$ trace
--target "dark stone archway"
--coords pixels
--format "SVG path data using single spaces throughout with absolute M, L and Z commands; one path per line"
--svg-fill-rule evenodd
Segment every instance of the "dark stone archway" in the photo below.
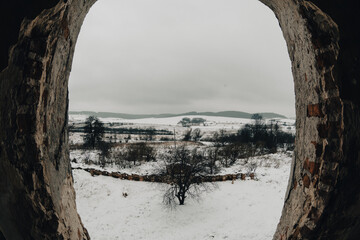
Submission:
M 25 0 L 17 0 L 10 3 L 1 3 L 1 15 L 8 18 L 0 22 L 3 33 L 1 42 L 0 77 L 0 188 L 0 239 L 2 233 L 6 239 L 89 239 L 88 235 L 76 211 L 75 195 L 68 153 L 67 116 L 68 97 L 67 88 L 75 44 L 80 28 L 88 10 L 96 0 L 37 0 L 30 4 Z M 290 0 L 260 0 L 274 11 L 284 35 L 291 60 L 295 86 L 297 127 L 296 146 L 290 179 L 281 219 L 273 239 L 356 239 L 360 234 L 360 96 L 360 40 L 359 18 L 360 4 L 357 0 L 320 0 L 316 1 Z

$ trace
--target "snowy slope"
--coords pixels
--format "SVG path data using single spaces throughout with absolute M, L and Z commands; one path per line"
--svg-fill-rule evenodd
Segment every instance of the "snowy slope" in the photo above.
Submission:
M 169 125 L 176 126 L 183 118 L 187 117 L 191 119 L 194 118 L 201 118 L 206 119 L 207 123 L 228 124 L 232 124 L 243 125 L 249 123 L 251 123 L 255 120 L 243 118 L 220 117 L 216 116 L 204 116 L 200 115 L 196 116 L 188 115 L 190 116 L 182 116 L 163 118 L 155 118 L 133 119 L 111 118 L 98 118 L 102 121 L 106 123 L 115 123 L 119 122 L 124 123 L 130 123 L 150 125 Z M 84 122 L 88 115 L 69 115 L 69 122 Z M 281 123 L 294 124 L 295 120 L 291 119 L 275 118 L 275 120 Z M 272 119 L 268 119 L 266 121 L 268 122 Z
M 108 118 L 99 118 L 102 122 L 107 123 L 121 123 L 123 128 L 151 128 L 167 130 L 172 132 L 175 130 L 177 136 L 181 138 L 184 133 L 188 128 L 180 126 L 179 123 L 183 117 L 195 118 L 190 115 L 188 116 L 183 116 L 164 118 L 156 118 L 134 119 Z M 211 116 L 202 116 L 200 115 L 195 117 L 207 119 L 205 126 L 192 126 L 192 128 L 199 128 L 205 136 L 210 135 L 219 130 L 222 129 L 226 130 L 229 133 L 235 133 L 241 128 L 248 124 L 254 123 L 254 120 L 250 119 L 238 118 L 234 118 Z M 295 134 L 295 120 L 291 119 L 266 119 L 266 123 L 269 125 L 270 121 L 278 122 L 281 130 L 285 132 L 289 132 Z M 83 123 L 88 116 L 84 115 L 69 115 L 69 124 L 78 123 Z M 70 136 L 73 144 L 82 142 L 81 133 L 71 133 Z
M 237 118 L 222 117 L 214 116 L 204 116 L 200 115 L 196 116 L 188 115 L 190 116 L 180 116 L 164 118 L 153 118 L 133 119 L 111 118 L 98 118 L 102 121 L 104 122 L 108 122 L 135 123 L 140 124 L 163 125 L 177 125 L 180 120 L 186 117 L 191 118 L 203 118 L 210 122 L 227 123 L 249 123 L 252 121 L 251 119 Z M 69 115 L 69 121 L 76 122 L 84 122 L 85 120 L 88 116 L 86 115 Z
M 170 210 L 164 207 L 162 200 L 163 189 L 166 188 L 166 184 L 128 181 L 102 176 L 93 177 L 87 172 L 80 170 L 73 171 L 77 196 L 77 205 L 79 213 L 93 240 L 119 239 L 174 240 L 231 239 L 262 240 L 271 239 L 274 232 L 280 216 L 288 179 L 291 157 L 284 154 L 275 154 L 252 160 L 258 161 L 259 166 L 256 172 L 258 181 L 235 181 L 232 185 L 231 181 L 220 182 L 215 190 L 203 194 L 200 202 L 188 200 L 184 206 L 179 206 L 174 210 Z M 234 165 L 233 169 L 227 169 L 227 171 L 235 171 L 238 165 Z M 122 196 L 125 191 L 128 195 L 126 198 Z

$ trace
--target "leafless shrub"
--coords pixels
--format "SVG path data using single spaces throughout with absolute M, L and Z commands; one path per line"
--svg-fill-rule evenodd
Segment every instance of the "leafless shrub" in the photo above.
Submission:
M 247 167 L 247 176 L 250 176 L 250 174 L 255 174 L 256 170 L 258 166 L 259 165 L 255 162 L 252 162 L 248 164 Z
M 122 168 L 126 168 L 130 167 L 131 163 L 130 162 L 126 160 L 126 154 L 124 148 L 118 148 L 112 152 L 111 157 L 113 160 L 113 162 L 117 167 Z
M 184 205 L 185 199 L 188 197 L 195 199 L 199 199 L 201 192 L 205 191 L 209 189 L 209 184 L 202 182 L 202 175 L 205 170 L 205 165 L 204 158 L 203 154 L 196 149 L 191 151 L 184 146 L 181 146 L 176 149 L 172 153 L 167 160 L 166 170 L 169 181 L 169 186 L 165 192 L 163 196 L 163 202 L 166 206 L 173 207 L 176 205 L 176 201 L 177 199 L 180 205 Z
M 86 151 L 84 154 L 84 163 L 88 165 L 90 162 L 90 153 Z

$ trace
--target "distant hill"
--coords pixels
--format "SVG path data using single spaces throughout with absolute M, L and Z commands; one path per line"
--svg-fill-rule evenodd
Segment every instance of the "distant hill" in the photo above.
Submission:
M 236 118 L 245 118 L 250 119 L 253 114 L 239 111 L 232 111 L 210 112 L 190 112 L 178 114 L 172 114 L 168 113 L 160 114 L 129 114 L 121 113 L 103 112 L 81 111 L 69 111 L 69 114 L 78 115 L 91 115 L 104 118 L 116 118 L 131 119 L 154 118 L 164 118 L 180 116 L 198 116 L 196 115 L 211 116 L 227 117 Z M 263 116 L 263 118 L 287 118 L 286 116 L 275 113 L 257 113 Z

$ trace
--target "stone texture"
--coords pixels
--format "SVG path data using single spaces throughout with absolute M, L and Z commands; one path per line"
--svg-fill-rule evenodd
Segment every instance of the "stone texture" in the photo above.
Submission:
M 156 175 L 158 174 L 147 175 L 129 174 L 117 172 L 110 172 L 98 170 L 91 168 L 81 168 L 79 167 L 75 169 L 80 169 L 89 172 L 93 176 L 100 176 L 98 175 L 106 176 L 110 176 L 114 178 L 118 178 L 124 180 L 138 181 L 153 182 L 166 183 L 170 184 L 171 180 L 167 174 Z M 218 175 L 208 176 L 200 176 L 193 178 L 193 182 L 207 182 L 228 181 L 233 181 L 237 179 L 246 180 L 246 174 L 240 173 L 235 174 Z M 251 173 L 249 176 L 251 180 L 255 180 L 255 174 Z
M 9 19 L 9 25 L 2 27 L 9 32 L 1 43 L 1 54 L 0 68 L 4 68 L 0 74 L 0 206 L 0 237 L 8 239 L 90 239 L 76 212 L 75 196 L 68 152 L 67 117 L 68 96 L 67 87 L 74 49 L 78 34 L 85 15 L 96 0 L 52 0 L 31 2 L 18 0 L 0 9 Z M 279 21 L 287 46 L 292 65 L 296 103 L 296 144 L 289 183 L 281 218 L 273 239 L 357 239 L 360 235 L 360 152 L 360 44 L 360 30 L 356 25 L 360 20 L 360 3 L 356 0 L 310 0 L 260 0 L 272 10 Z M 6 15 L 6 11 L 16 10 Z M 23 9 L 16 6 L 28 6 Z M 3 55 L 9 51 L 9 57 Z
M 16 44 L 11 47 L 7 66 L 0 74 L 0 182 L 0 207 L 3 211 L 0 215 L 0 230 L 6 239 L 89 239 L 87 232 L 83 226 L 76 210 L 75 195 L 68 151 L 67 119 L 68 97 L 67 88 L 73 53 L 76 41 L 83 19 L 94 1 L 60 1 L 51 8 L 47 9 L 48 3 L 44 0 L 42 11 L 36 3 L 37 13 L 33 19 L 24 19 L 21 24 Z
M 278 19 L 287 43 L 293 71 L 296 100 L 296 123 L 297 129 L 295 153 L 288 188 L 281 219 L 273 239 L 356 239 L 360 234 L 360 220 L 359 183 L 359 161 L 359 142 L 359 93 L 356 97 L 352 90 L 348 88 L 350 72 L 353 86 L 358 89 L 360 79 L 358 74 L 353 69 L 353 63 L 358 66 L 359 48 L 355 43 L 359 39 L 360 31 L 349 26 L 358 20 L 359 4 L 355 1 L 285 1 L 266 0 L 262 1 L 273 10 Z
M 324 116 L 321 109 L 321 105 L 319 104 L 309 104 L 307 107 L 307 116 L 310 117 L 322 117 Z

